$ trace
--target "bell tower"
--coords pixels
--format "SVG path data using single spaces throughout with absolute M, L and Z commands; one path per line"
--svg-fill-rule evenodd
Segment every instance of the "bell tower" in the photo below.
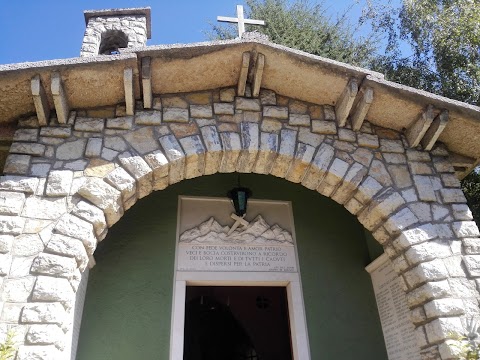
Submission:
M 90 10 L 84 11 L 84 15 L 86 24 L 86 28 L 80 53 L 81 57 L 104 55 L 110 55 L 119 53 L 119 49 L 124 48 L 139 47 L 146 46 L 147 39 L 151 39 L 151 10 L 149 6 L 142 8 L 113 9 L 99 10 Z

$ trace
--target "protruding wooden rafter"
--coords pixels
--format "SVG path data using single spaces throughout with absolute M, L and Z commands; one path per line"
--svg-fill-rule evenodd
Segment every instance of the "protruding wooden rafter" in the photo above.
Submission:
M 262 79 L 264 66 L 265 64 L 265 58 L 264 54 L 260 53 L 258 53 L 257 58 L 254 69 L 253 70 L 252 93 L 252 97 L 257 98 L 259 95 Z
M 131 68 L 128 68 L 124 69 L 124 90 L 125 96 L 126 114 L 129 115 L 134 115 L 135 101 L 134 97 L 133 78 L 133 69 Z
M 428 129 L 432 123 L 434 118 L 434 109 L 433 105 L 428 105 L 426 109 L 422 113 L 418 119 L 412 124 L 410 126 L 406 131 L 406 137 L 408 141 L 410 147 L 415 147 L 419 145 L 421 141 Z
M 149 57 L 142 58 L 141 67 L 142 82 L 143 98 L 143 102 L 144 108 L 148 109 L 152 108 L 153 99 L 152 96 L 152 90 L 151 67 L 151 58 Z
M 57 116 L 57 119 L 60 124 L 66 124 L 68 120 L 69 116 L 69 107 L 61 76 L 59 72 L 53 72 L 51 78 L 51 90 L 54 102 L 54 104 Z
M 449 118 L 449 114 L 448 110 L 442 110 L 435 118 L 425 134 L 421 142 L 423 149 L 428 151 L 432 149 L 440 135 L 446 126 Z
M 361 95 L 360 99 L 356 105 L 351 116 L 352 130 L 356 131 L 360 130 L 370 107 L 373 101 L 374 96 L 374 92 L 372 88 L 369 87 L 365 88 L 360 88 L 360 95 Z
M 358 84 L 356 79 L 352 77 L 349 81 L 347 85 L 344 89 L 337 102 L 335 106 L 336 117 L 337 121 L 339 127 L 344 127 L 358 91 Z
M 45 89 L 41 81 L 40 77 L 37 73 L 31 80 L 31 90 L 37 115 L 38 120 L 40 126 L 44 126 L 48 125 L 48 121 L 50 116 L 50 110 Z
M 247 81 L 249 67 L 250 61 L 250 52 L 244 52 L 242 56 L 242 61 L 239 78 L 238 82 L 237 93 L 238 96 L 245 96 L 246 83 Z

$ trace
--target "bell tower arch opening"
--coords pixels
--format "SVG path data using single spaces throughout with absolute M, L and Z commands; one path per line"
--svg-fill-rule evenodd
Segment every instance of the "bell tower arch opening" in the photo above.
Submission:
M 128 37 L 123 31 L 119 30 L 107 30 L 106 32 L 102 33 L 101 40 L 99 48 L 99 55 L 111 55 L 118 54 L 120 48 L 126 48 L 128 45 Z

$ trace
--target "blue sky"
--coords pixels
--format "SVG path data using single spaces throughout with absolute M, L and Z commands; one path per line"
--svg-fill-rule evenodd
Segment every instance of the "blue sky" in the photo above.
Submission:
M 209 27 L 209 23 L 216 22 L 216 15 L 231 16 L 235 15 L 236 4 L 243 4 L 238 0 L 191 0 L 185 1 L 131 0 L 3 0 L 0 12 L 0 21 L 2 33 L 0 37 L 0 64 L 77 57 L 79 53 L 85 27 L 83 10 L 96 9 L 151 6 L 152 10 L 152 37 L 149 41 L 149 45 L 159 44 L 186 43 L 207 40 L 204 33 Z M 332 16 L 345 10 L 355 0 L 325 0 L 325 5 Z M 351 12 L 352 16 L 358 16 L 361 10 L 361 5 L 356 5 Z

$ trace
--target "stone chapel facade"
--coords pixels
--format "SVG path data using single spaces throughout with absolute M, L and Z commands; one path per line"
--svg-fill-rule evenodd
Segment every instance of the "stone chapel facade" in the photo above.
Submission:
M 475 166 L 480 153 L 476 138 L 480 109 L 383 80 L 382 75 L 273 44 L 255 34 L 245 34 L 241 39 L 195 44 L 164 46 L 145 46 L 150 34 L 150 9 L 125 9 L 85 13 L 87 25 L 80 58 L 36 63 L 0 66 L 0 126 L 13 134 L 0 183 L 0 220 L 1 332 L 13 327 L 20 342 L 16 359 L 70 359 L 76 293 L 84 270 L 95 265 L 94 253 L 98 242 L 104 239 L 108 231 L 138 200 L 183 180 L 218 173 L 246 173 L 269 174 L 313 190 L 343 205 L 375 237 L 391 260 L 405 291 L 422 359 L 455 359 L 455 348 L 449 340 L 453 333 L 464 333 L 469 320 L 480 316 L 480 236 L 458 181 Z

